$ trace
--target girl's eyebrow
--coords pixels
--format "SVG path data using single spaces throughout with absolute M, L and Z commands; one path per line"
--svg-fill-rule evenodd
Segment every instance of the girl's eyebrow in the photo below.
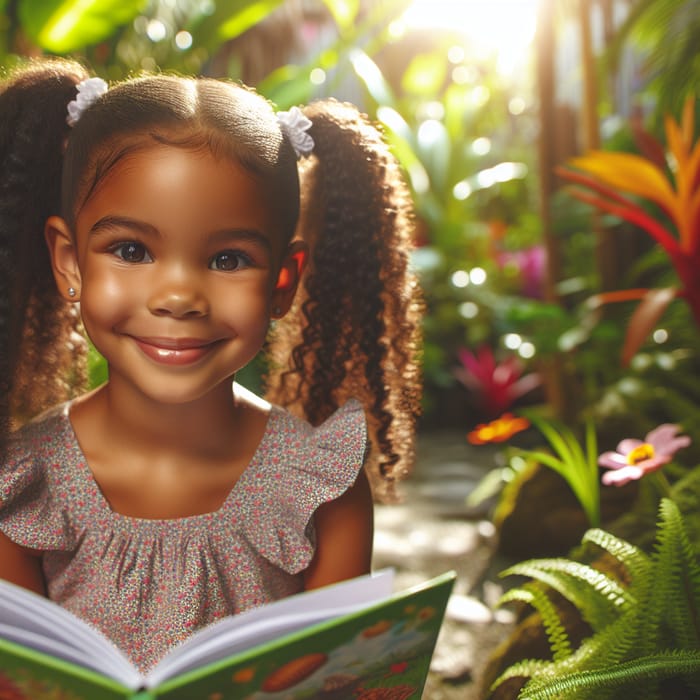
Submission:
M 93 224 L 89 231 L 90 235 L 99 233 L 104 230 L 118 228 L 134 230 L 147 235 L 156 236 L 160 235 L 156 227 L 146 222 L 126 216 L 116 215 L 106 215 Z M 261 246 L 270 251 L 272 247 L 269 237 L 254 229 L 242 229 L 232 228 L 215 231 L 211 237 L 216 241 L 220 241 L 222 244 L 232 240 L 244 240 Z
M 125 228 L 135 230 L 145 234 L 158 235 L 157 229 L 146 222 L 128 217 L 116 215 L 107 215 L 95 222 L 90 229 L 89 234 L 95 234 L 105 230 L 117 228 Z
M 211 239 L 215 242 L 219 242 L 223 245 L 229 241 L 247 241 L 265 248 L 269 252 L 273 248 L 269 237 L 257 230 L 253 229 L 242 229 L 232 228 L 230 229 L 223 229 L 215 232 L 211 235 Z

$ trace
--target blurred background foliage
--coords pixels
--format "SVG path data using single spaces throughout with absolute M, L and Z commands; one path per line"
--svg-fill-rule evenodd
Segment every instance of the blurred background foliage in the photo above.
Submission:
M 524 0 L 516 2 L 373 0 L 0 0 L 0 60 L 5 67 L 24 57 L 48 53 L 82 58 L 99 75 L 113 81 L 142 70 L 169 70 L 231 77 L 255 86 L 283 109 L 325 94 L 356 102 L 381 124 L 406 171 L 415 202 L 418 227 L 414 263 L 422 281 L 426 303 L 423 353 L 425 382 L 424 427 L 470 427 L 490 418 L 491 392 L 500 391 L 515 408 L 537 403 L 573 424 L 593 417 L 605 432 L 641 434 L 662 420 L 680 421 L 690 433 L 700 428 L 694 409 L 700 396 L 697 328 L 681 300 L 673 303 L 658 327 L 627 367 L 618 359 L 633 306 L 623 303 L 603 307 L 592 302 L 602 290 L 664 285 L 675 278 L 673 268 L 644 235 L 613 217 L 593 216 L 590 208 L 573 200 L 553 177 L 553 166 L 590 147 L 635 151 L 632 124 L 640 119 L 659 135 L 664 112 L 675 114 L 696 83 L 700 68 L 693 42 L 700 19 L 700 5 L 692 0 Z M 463 351 L 485 362 L 480 382 L 464 381 Z M 542 379 L 524 392 L 508 392 L 517 379 L 532 374 Z

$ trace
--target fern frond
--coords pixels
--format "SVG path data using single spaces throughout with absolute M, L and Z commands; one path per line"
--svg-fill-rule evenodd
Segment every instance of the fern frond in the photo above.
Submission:
M 596 698 L 601 691 L 623 688 L 627 691 L 633 689 L 636 684 L 655 684 L 664 679 L 677 677 L 686 678 L 692 681 L 700 675 L 700 651 L 676 651 L 672 650 L 638 658 L 625 662 L 603 668 L 587 670 L 548 680 L 540 680 L 541 676 L 533 674 L 532 679 L 526 685 L 519 696 L 519 700 L 547 700 L 551 698 L 559 698 L 563 700 L 567 698 L 579 699 L 582 692 L 596 691 Z
M 673 638 L 669 640 L 674 646 L 689 649 L 700 649 L 700 569 L 695 552 L 688 537 L 680 511 L 676 503 L 669 499 L 662 499 L 659 507 L 660 519 L 658 539 L 659 545 L 657 552 L 659 557 L 657 568 L 668 566 L 667 549 L 673 549 L 673 580 L 676 584 L 671 591 L 672 598 L 666 604 L 666 614 L 670 624 L 667 625 L 673 633 Z M 686 605 L 681 605 L 682 600 Z
M 538 672 L 537 680 L 550 680 L 591 669 L 612 666 L 628 660 L 635 652 L 638 641 L 639 616 L 637 608 L 631 608 L 602 630 L 584 640 L 571 656 L 551 664 Z
M 648 577 L 651 564 L 651 558 L 636 546 L 624 540 L 619 538 L 604 530 L 597 528 L 592 528 L 585 533 L 582 539 L 583 543 L 589 542 L 607 551 L 626 567 L 633 581 Z
M 612 578 L 588 565 L 578 562 L 561 558 L 530 560 L 518 563 L 505 570 L 501 575 L 517 575 L 531 577 L 551 587 L 577 607 L 583 617 L 592 627 L 595 632 L 608 624 L 627 606 L 633 601 L 628 591 Z M 581 586 L 581 581 L 587 585 Z
M 681 583 L 683 566 L 678 542 L 683 530 L 682 520 L 676 506 L 669 499 L 662 499 L 659 509 L 659 516 L 655 549 L 653 555 L 653 585 L 649 586 L 648 593 L 645 600 L 639 651 L 641 655 L 651 653 L 656 649 L 671 645 L 673 641 L 669 636 L 673 628 L 678 624 L 683 624 L 679 611 L 685 599 Z
M 494 692 L 500 685 L 509 680 L 515 678 L 532 678 L 537 676 L 545 669 L 553 663 L 550 661 L 535 659 L 526 659 L 517 662 L 506 669 L 490 686 L 490 692 Z
M 572 651 L 569 637 L 563 625 L 557 609 L 545 592 L 533 584 L 524 584 L 522 587 L 511 589 L 502 596 L 501 601 L 505 603 L 517 601 L 530 605 L 540 613 L 549 644 L 555 661 L 571 656 Z

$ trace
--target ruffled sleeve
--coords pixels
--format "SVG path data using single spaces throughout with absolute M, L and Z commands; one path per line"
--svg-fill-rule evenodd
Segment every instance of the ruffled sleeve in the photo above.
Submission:
M 321 504 L 337 499 L 354 484 L 364 463 L 368 446 L 365 416 L 361 404 L 351 399 L 320 426 L 314 427 L 279 409 L 274 408 L 271 418 L 276 423 L 268 428 L 264 453 L 259 468 L 246 473 L 242 490 L 245 496 L 243 529 L 250 543 L 259 554 L 275 566 L 295 575 L 309 566 L 315 550 L 315 532 L 313 526 L 313 514 Z
M 54 461 L 60 459 L 61 413 L 54 410 L 50 415 L 29 424 L 21 429 L 11 438 L 6 457 L 0 473 L 0 530 L 12 541 L 22 546 L 43 551 L 56 550 L 69 550 L 75 547 L 75 537 L 66 511 L 54 492 L 49 471 Z

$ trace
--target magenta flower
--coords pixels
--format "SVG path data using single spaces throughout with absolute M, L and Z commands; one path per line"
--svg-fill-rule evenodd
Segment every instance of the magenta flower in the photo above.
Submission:
M 474 353 L 462 347 L 457 353 L 462 366 L 455 369 L 454 374 L 463 385 L 475 393 L 481 410 L 489 418 L 494 418 L 506 412 L 518 398 L 540 385 L 541 380 L 538 374 L 534 373 L 523 374 L 523 364 L 516 356 L 511 355 L 498 362 L 493 352 L 488 346 L 483 345 Z
M 602 475 L 602 482 L 606 485 L 622 486 L 630 481 L 639 479 L 646 474 L 656 471 L 672 460 L 676 451 L 689 445 L 691 441 L 689 437 L 684 435 L 678 436 L 679 426 L 671 424 L 662 424 L 647 434 L 644 441 L 636 439 L 625 439 L 618 444 L 616 452 L 610 451 L 599 455 L 598 465 L 612 470 Z
M 538 245 L 526 249 L 511 251 L 504 251 L 497 253 L 497 262 L 501 268 L 513 267 L 517 270 L 520 284 L 520 293 L 528 298 L 541 299 L 543 295 L 543 289 L 546 272 L 546 251 L 544 246 Z

